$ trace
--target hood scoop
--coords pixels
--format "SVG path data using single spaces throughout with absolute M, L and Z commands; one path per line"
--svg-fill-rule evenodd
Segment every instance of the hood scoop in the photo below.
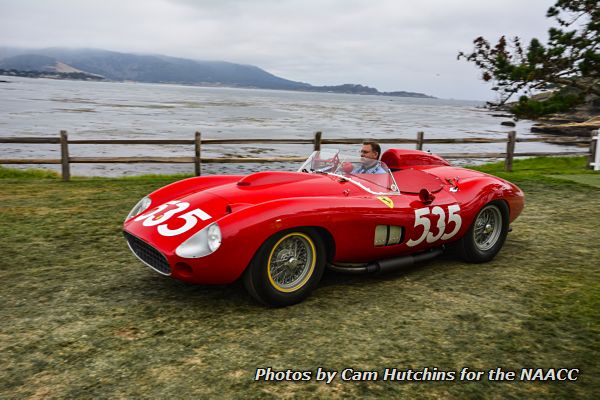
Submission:
M 237 182 L 237 186 L 242 187 L 260 187 L 286 184 L 320 178 L 318 175 L 305 173 L 292 172 L 264 171 L 251 174 L 244 177 Z

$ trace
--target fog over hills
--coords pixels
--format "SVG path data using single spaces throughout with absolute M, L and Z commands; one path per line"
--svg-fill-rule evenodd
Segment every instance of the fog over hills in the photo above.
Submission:
M 153 83 L 172 83 L 196 85 L 240 87 L 287 90 L 385 95 L 408 97 L 431 97 L 421 93 L 407 92 L 380 92 L 376 89 L 356 84 L 348 84 L 333 86 L 313 86 L 307 83 L 293 81 L 278 77 L 256 66 L 219 61 L 202 61 L 158 55 L 142 55 L 95 49 L 76 49 L 54 48 L 29 50 L 4 47 L 0 49 L 0 73 L 7 74 L 9 70 L 14 74 L 27 71 L 33 71 L 42 73 L 80 73 L 91 77 L 117 81 L 133 81 Z

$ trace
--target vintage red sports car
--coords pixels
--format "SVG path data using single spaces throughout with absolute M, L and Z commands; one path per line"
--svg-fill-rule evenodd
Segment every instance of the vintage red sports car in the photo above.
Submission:
M 251 295 L 264 304 L 278 306 L 294 304 L 306 298 L 319 282 L 326 267 L 353 273 L 389 271 L 437 256 L 446 246 L 453 246 L 464 260 L 477 263 L 491 260 L 503 245 L 511 224 L 524 208 L 524 194 L 518 187 L 502 179 L 472 170 L 454 167 L 436 155 L 414 150 L 390 149 L 383 154 L 376 173 L 362 173 L 364 164 L 374 160 L 345 157 L 335 150 L 315 151 L 297 172 L 259 172 L 244 176 L 231 175 L 194 177 L 173 183 L 155 191 L 138 202 L 128 215 L 124 225 L 124 233 L 131 250 L 142 262 L 161 274 L 190 283 L 226 284 L 241 278 Z

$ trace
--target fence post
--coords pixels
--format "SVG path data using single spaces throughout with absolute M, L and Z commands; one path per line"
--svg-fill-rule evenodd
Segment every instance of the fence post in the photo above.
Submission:
M 196 130 L 195 135 L 195 155 L 194 159 L 195 169 L 195 176 L 201 176 L 201 132 Z
M 597 171 L 600 170 L 600 153 L 599 148 L 600 134 L 600 130 L 591 131 L 590 152 L 588 163 L 588 169 L 592 169 Z
M 69 162 L 68 139 L 68 135 L 66 130 L 61 130 L 60 133 L 61 156 L 62 172 L 62 177 L 63 181 L 70 181 L 70 166 Z
M 512 172 L 513 168 L 513 161 L 515 149 L 516 139 L 516 132 L 511 130 L 508 134 L 508 138 L 506 150 L 505 167 L 505 171 L 510 172 Z
M 314 142 L 314 151 L 320 151 L 321 149 L 321 141 L 322 133 L 321 131 L 317 131 L 316 133 L 315 131 Z
M 422 152 L 423 146 L 424 133 L 423 131 L 419 131 L 418 133 L 417 131 L 417 137 L 416 150 L 421 150 Z

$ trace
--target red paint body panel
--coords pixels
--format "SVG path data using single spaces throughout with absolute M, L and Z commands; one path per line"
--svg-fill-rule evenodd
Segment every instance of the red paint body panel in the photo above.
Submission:
M 418 150 L 398 149 L 390 149 L 383 153 L 381 159 L 392 171 L 408 168 L 412 168 L 416 166 L 427 166 L 436 165 L 449 166 L 450 164 L 445 160 L 439 156 Z
M 279 231 L 300 227 L 315 227 L 327 232 L 332 239 L 329 250 L 330 262 L 367 262 L 419 252 L 458 240 L 467 232 L 479 210 L 490 201 L 503 200 L 509 205 L 511 223 L 520 214 L 524 205 L 524 194 L 518 187 L 502 179 L 478 172 L 450 166 L 445 160 L 427 153 L 395 149 L 385 153 L 388 160 L 399 169 L 393 172 L 399 191 L 385 196 L 370 193 L 354 183 L 332 175 L 294 172 L 261 172 L 243 176 L 216 176 L 192 178 L 177 182 L 159 189 L 148 196 L 152 201 L 150 207 L 141 214 L 140 218 L 151 213 L 165 203 L 176 201 L 180 203 L 163 206 L 164 210 L 151 217 L 157 224 L 144 225 L 146 220 L 134 217 L 124 222 L 124 230 L 150 245 L 166 257 L 173 278 L 195 283 L 220 284 L 232 282 L 239 278 L 265 240 Z M 215 222 L 220 226 L 222 238 L 220 247 L 211 254 L 198 258 L 183 258 L 176 254 L 177 247 L 202 229 Z M 403 227 L 403 237 L 400 243 L 383 246 L 374 246 L 375 231 L 378 224 Z M 201 209 L 206 220 L 195 219 L 193 228 L 172 236 L 161 235 L 158 226 L 164 225 L 170 232 L 185 228 L 187 222 L 183 215 L 193 209 Z M 428 236 L 416 245 L 408 245 L 423 236 L 424 226 L 417 224 L 417 210 L 425 208 L 428 213 L 425 218 L 429 221 L 431 239 L 441 238 L 428 243 Z M 431 203 L 425 204 L 420 200 L 418 192 L 425 187 L 434 197 Z M 168 218 L 168 211 L 183 207 L 183 202 L 190 205 Z M 442 239 L 443 235 L 453 233 L 450 238 Z M 440 223 L 440 212 L 445 217 Z M 443 232 L 437 228 L 443 224 Z

